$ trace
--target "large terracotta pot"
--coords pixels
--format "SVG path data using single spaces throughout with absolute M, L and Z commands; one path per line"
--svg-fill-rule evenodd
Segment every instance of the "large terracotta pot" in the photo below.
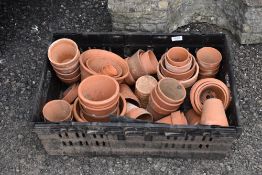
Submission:
M 197 58 L 197 60 L 201 66 L 202 64 L 204 68 L 205 66 L 206 68 L 211 67 L 209 68 L 217 67 L 220 63 L 222 59 L 222 55 L 221 54 L 217 49 L 210 47 L 204 47 L 200 49 L 199 49 L 196 54 Z
M 226 126 L 224 127 L 229 126 L 225 112 L 224 106 L 221 100 L 220 99 L 212 98 L 210 99 L 208 99 L 204 102 L 203 109 L 201 117 L 200 124 L 207 125 L 213 125 Z
M 167 51 L 166 56 L 169 61 L 170 64 L 174 66 L 180 67 L 181 66 L 185 66 L 189 61 L 190 54 L 189 53 L 185 48 L 181 47 L 173 47 L 171 48 Z
M 105 75 L 95 75 L 88 77 L 81 82 L 78 88 L 78 96 L 82 105 L 87 107 L 87 106 L 91 108 L 100 108 L 107 107 L 115 103 L 119 100 L 119 85 L 117 81 L 113 78 L 109 76 Z
M 45 105 L 42 111 L 43 115 L 45 119 L 51 122 L 59 122 L 68 121 L 72 119 L 72 115 L 71 108 L 70 104 L 67 101 L 63 100 L 52 100 L 45 104 Z
M 122 75 L 120 76 L 115 76 L 114 78 L 120 83 L 127 77 L 129 73 L 129 69 L 127 64 L 125 60 L 116 54 L 113 53 L 105 50 L 97 49 L 91 49 L 82 53 L 80 57 L 80 62 L 81 78 L 82 80 L 91 75 L 101 74 L 101 70 L 106 66 L 108 65 L 112 65 L 114 68 L 119 69 L 116 67 L 121 67 L 122 73 Z M 87 67 L 86 63 L 88 59 L 93 59 L 96 63 L 97 61 L 97 65 L 99 68 L 99 72 L 97 69 L 97 72 L 93 70 L 91 70 Z

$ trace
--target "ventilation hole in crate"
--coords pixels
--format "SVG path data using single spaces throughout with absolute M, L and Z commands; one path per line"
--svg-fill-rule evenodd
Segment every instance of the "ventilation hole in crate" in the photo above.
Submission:
M 85 137 L 86 136 L 85 133 L 82 133 L 82 137 Z
M 65 136 L 68 137 L 69 137 L 67 132 L 65 132 Z
M 173 145 L 170 147 L 175 148 L 175 144 L 171 144 Z
M 186 135 L 184 140 L 186 140 L 184 141 L 188 140 L 188 135 Z
M 209 148 L 209 145 L 207 143 L 206 148 Z
M 165 146 L 163 147 L 167 148 L 168 147 L 168 143 L 165 143 Z
M 189 143 L 188 148 L 191 149 L 192 147 L 191 143 L 190 145 Z
M 185 148 L 185 144 L 182 144 L 182 148 Z
M 200 150 L 202 148 L 202 144 L 200 144 L 199 146 Z
M 99 146 L 99 142 L 97 141 L 96 140 L 96 145 Z
M 67 146 L 66 142 L 62 141 L 63 146 Z
M 72 141 L 69 141 L 69 145 L 72 146 L 73 146 L 73 145 Z
M 100 134 L 100 138 L 103 138 L 103 134 Z
M 96 134 L 93 134 L 93 138 L 96 138 Z
M 85 142 L 88 147 L 89 145 L 88 141 L 87 140 L 86 142 Z
M 77 133 L 75 133 L 77 138 L 79 138 L 79 134 Z
M 105 146 L 106 146 L 106 144 L 103 140 L 102 145 Z
M 212 141 L 213 140 L 212 136 L 210 139 L 209 137 L 209 141 Z
M 170 138 L 170 136 L 165 137 L 167 138 L 168 141 Z
M 83 146 L 83 142 L 81 141 L 79 141 L 79 145 L 82 146 Z
M 62 137 L 61 133 L 60 132 L 58 135 L 61 139 Z
M 207 136 L 203 136 L 202 139 L 202 141 L 205 141 L 206 137 Z

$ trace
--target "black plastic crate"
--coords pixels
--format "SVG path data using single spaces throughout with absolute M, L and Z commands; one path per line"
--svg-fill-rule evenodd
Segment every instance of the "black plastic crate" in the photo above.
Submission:
M 190 52 L 195 55 L 195 51 L 201 47 L 208 46 L 217 48 L 222 54 L 223 58 L 217 78 L 223 81 L 230 87 L 232 98 L 231 104 L 226 112 L 230 127 L 207 126 L 174 126 L 162 124 L 154 124 L 125 119 L 121 117 L 111 116 L 112 121 L 107 123 L 91 122 L 84 123 L 74 122 L 48 123 L 43 121 L 42 108 L 47 101 L 58 98 L 62 92 L 66 87 L 56 76 L 48 60 L 44 66 L 38 93 L 37 93 L 35 110 L 33 118 L 34 126 L 34 131 L 38 136 L 48 154 L 55 155 L 106 155 L 111 156 L 115 155 L 128 156 L 147 156 L 170 157 L 197 158 L 220 158 L 225 156 L 227 152 L 231 151 L 232 142 L 240 136 L 241 130 L 239 123 L 239 107 L 235 87 L 235 83 L 232 68 L 230 49 L 230 45 L 224 34 L 161 34 L 129 33 L 89 33 L 85 34 L 67 33 L 55 33 L 53 36 L 53 41 L 62 38 L 69 38 L 75 41 L 82 52 L 91 48 L 99 48 L 108 50 L 120 55 L 124 58 L 133 54 L 139 49 L 152 49 L 158 58 L 171 47 L 176 46 L 181 46 L 189 49 Z M 174 36 L 182 36 L 182 41 L 171 41 Z M 183 105 L 180 110 L 185 110 L 188 105 Z

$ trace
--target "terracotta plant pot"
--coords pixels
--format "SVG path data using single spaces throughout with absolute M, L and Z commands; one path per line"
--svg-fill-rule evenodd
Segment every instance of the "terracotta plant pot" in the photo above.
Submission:
M 59 68 L 53 65 L 52 66 L 56 73 L 59 72 L 57 73 L 64 74 L 72 74 L 78 70 L 80 65 L 79 62 L 74 63 L 72 66 L 69 67 Z
M 73 109 L 73 116 L 76 121 L 81 122 L 87 122 L 87 120 L 86 119 L 81 117 L 80 114 L 80 105 L 79 107 L 80 103 L 79 105 L 79 100 L 77 97 L 75 101 L 74 100 Z
M 203 109 L 201 117 L 200 124 L 205 125 L 211 125 L 226 126 L 224 127 L 229 126 L 225 112 L 224 106 L 221 100 L 220 99 L 212 98 L 210 99 L 208 99 L 204 102 Z
M 200 122 L 201 116 L 196 113 L 193 109 L 189 109 L 191 110 L 188 110 L 185 114 L 186 117 L 189 125 L 198 125 Z
M 142 63 L 140 57 L 141 54 L 145 52 L 142 50 L 138 50 L 138 51 L 126 60 L 128 64 L 130 73 L 134 79 L 135 80 L 136 80 L 140 77 L 147 74 L 146 70 L 145 72 L 143 65 L 142 67 Z
M 89 77 L 88 77 L 80 83 L 79 87 L 78 88 L 78 96 L 82 105 L 87 106 L 93 108 L 101 108 L 109 106 L 115 103 L 119 98 L 119 85 L 115 79 L 109 76 L 105 75 L 94 75 Z
M 79 84 L 77 83 L 75 84 L 74 84 L 69 87 L 64 91 L 63 96 L 63 100 L 64 100 L 71 104 L 71 103 L 75 102 L 74 101 L 78 96 L 78 88 Z
M 105 66 L 112 65 L 117 71 L 118 67 L 121 67 L 122 73 L 122 74 L 120 77 L 119 75 L 114 77 L 119 83 L 123 82 L 126 77 L 127 77 L 129 73 L 129 69 L 127 63 L 119 56 L 118 55 L 108 51 L 99 49 L 90 49 L 81 54 L 80 58 L 80 62 L 81 78 L 82 80 L 91 75 L 101 74 L 101 69 L 102 71 Z M 87 67 L 86 63 L 88 59 L 90 59 L 95 62 L 93 65 L 96 63 L 96 71 L 92 70 Z
M 125 79 L 126 84 L 130 85 L 134 85 L 136 81 L 135 80 L 132 75 L 130 71 L 128 75 Z M 125 62 L 127 62 L 129 58 L 124 59 L 127 61 Z
M 223 100 L 222 101 L 226 110 L 230 102 L 230 92 L 227 86 L 221 81 L 217 79 L 211 78 L 207 78 L 205 79 L 199 80 L 199 81 L 195 83 L 190 92 L 190 99 L 192 106 L 196 113 L 201 114 L 202 109 L 204 101 L 205 101 L 210 98 L 217 98 L 221 100 Z
M 63 73 L 58 72 L 54 69 L 58 77 L 60 77 L 64 79 L 73 79 L 79 75 L 80 75 L 80 70 L 78 67 L 77 69 L 70 73 L 65 74 Z
M 75 83 L 79 81 L 81 77 L 80 73 L 79 75 L 78 75 L 75 77 L 71 79 L 66 79 L 57 75 L 58 78 L 63 82 L 67 84 L 71 84 Z
M 63 100 L 52 100 L 45 104 L 45 105 L 42 111 L 43 115 L 45 119 L 51 122 L 57 122 L 70 121 L 72 118 L 71 106 L 70 105 L 67 101 Z
M 153 77 L 148 75 L 147 75 L 140 77 L 136 82 L 135 89 L 135 93 L 137 96 L 140 102 L 142 108 L 146 108 L 148 103 L 149 96 L 151 92 L 157 84 L 157 80 Z
M 185 66 L 189 61 L 190 54 L 189 53 L 186 48 L 180 47 L 173 47 L 171 48 L 167 51 L 166 56 L 167 58 L 165 59 L 168 59 L 170 64 L 174 66 L 180 67 L 181 66 Z
M 80 110 L 80 116 L 89 122 L 109 122 L 110 120 L 108 115 L 104 116 L 98 116 L 90 114 L 85 114 L 83 110 Z
M 63 38 L 55 41 L 49 46 L 48 53 L 48 57 L 52 65 L 59 68 L 64 68 L 69 67 L 73 65 L 78 61 L 80 53 L 77 45 L 73 40 L 65 38 Z
M 157 68 L 158 62 L 156 57 L 154 53 L 152 52 L 154 51 L 149 50 L 141 54 L 140 61 L 141 59 L 141 63 L 144 69 L 147 74 L 155 74 L 157 72 Z
M 191 54 L 189 57 L 189 61 L 183 66 L 177 67 L 179 66 L 174 66 L 169 62 L 169 58 L 168 60 L 164 55 L 164 61 L 166 69 L 172 72 L 177 73 L 183 73 L 187 71 L 191 68 L 192 64 L 192 59 L 193 61 Z
M 140 106 L 140 102 L 138 98 L 136 96 L 132 91 L 128 85 L 124 84 L 120 84 L 120 94 L 124 97 L 126 101 L 133 104 L 137 106 Z
M 161 119 L 155 122 L 159 123 L 163 123 L 173 125 L 186 125 L 188 124 L 183 112 L 179 111 L 175 111 L 177 112 L 170 113 L 172 114 L 168 116 Z
M 151 122 L 153 121 L 153 117 L 152 116 L 149 112 L 142 108 L 140 108 L 130 103 L 127 103 L 127 111 L 126 116 L 127 116 L 133 119 L 137 119 L 151 121 Z
M 193 69 L 193 73 L 194 72 L 192 77 L 188 79 L 184 80 L 179 80 L 180 83 L 186 88 L 188 88 L 192 86 L 197 80 L 199 73 L 199 67 L 197 63 L 196 62 L 194 57 L 192 57 L 193 59 L 193 64 L 195 67 L 195 69 Z M 161 71 L 166 70 L 166 71 L 171 73 L 172 75 L 172 72 L 168 71 L 165 67 L 164 69 L 163 63 L 163 59 L 161 59 L 157 68 L 157 76 L 159 80 L 164 79 L 162 78 L 168 77 L 173 78 L 171 77 L 175 75 L 170 76 L 170 75 L 165 76 Z M 189 73 L 188 71 L 187 74 L 192 73 L 192 68 Z M 185 76 L 184 74 L 183 76 Z
M 112 66 L 114 65 L 107 65 L 103 67 L 102 67 L 101 71 L 100 69 L 101 74 L 108 75 L 112 77 L 120 77 L 122 75 L 122 71 L 121 67 L 117 66 L 119 65 Z

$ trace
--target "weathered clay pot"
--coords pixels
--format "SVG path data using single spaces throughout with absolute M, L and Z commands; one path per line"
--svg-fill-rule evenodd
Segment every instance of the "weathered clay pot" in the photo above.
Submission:
M 140 108 L 130 103 L 127 103 L 127 110 L 128 108 L 126 115 L 127 116 L 131 118 L 136 119 L 151 121 L 151 122 L 153 121 L 153 117 L 152 116 L 149 112 L 142 108 Z
M 155 74 L 157 72 L 157 68 L 158 62 L 156 57 L 154 53 L 152 52 L 154 51 L 149 50 L 147 51 L 143 53 L 142 53 L 140 58 L 142 66 L 147 74 Z
M 128 75 L 125 79 L 125 82 L 129 85 L 134 85 L 136 81 L 135 80 L 132 75 L 130 71 Z M 130 58 L 127 58 L 125 59 L 128 64 L 128 59 Z
M 183 66 L 179 66 L 181 67 L 175 66 L 174 66 L 168 61 L 171 61 L 164 56 L 164 62 L 166 69 L 172 72 L 177 73 L 183 73 L 187 71 L 191 68 L 192 64 L 192 56 L 190 56 L 188 60 L 190 60 Z
M 76 62 L 71 66 L 69 67 L 62 67 L 64 68 L 57 67 L 53 65 L 52 66 L 56 73 L 59 72 L 57 73 L 64 74 L 72 74 L 74 72 L 78 70 L 80 65 L 78 61 Z
M 169 103 L 175 104 L 179 104 L 179 103 L 183 102 L 186 96 L 186 91 L 183 85 L 176 80 L 172 78 L 164 78 L 159 81 L 157 87 L 157 93 L 159 94 L 160 98 Z
M 137 96 L 140 102 L 142 108 L 146 108 L 148 103 L 148 99 L 151 92 L 157 84 L 157 80 L 153 77 L 149 75 L 145 75 L 141 77 L 136 81 L 135 88 L 135 93 Z
M 163 118 L 155 122 L 159 123 L 163 123 L 173 125 L 186 125 L 188 124 L 183 112 L 179 111 L 175 111 L 177 112 L 173 112 L 168 116 Z
M 217 67 L 220 63 L 222 59 L 222 55 L 221 54 L 217 49 L 210 47 L 204 47 L 200 49 L 199 49 L 196 54 L 197 60 L 201 66 L 202 65 L 204 66 L 202 67 L 208 68 Z
M 90 114 L 86 114 L 83 110 L 80 109 L 80 116 L 89 122 L 109 122 L 110 120 L 108 115 L 104 116 L 98 116 Z
M 129 70 L 131 74 L 134 79 L 135 80 L 136 80 L 140 77 L 147 74 L 148 73 L 144 70 L 144 66 L 143 68 L 140 58 L 140 55 L 145 52 L 142 50 L 138 50 L 137 52 L 127 59 L 128 67 L 129 65 Z
M 82 105 L 86 107 L 95 108 L 101 108 L 109 106 L 113 104 L 117 101 L 119 100 L 119 85 L 117 81 L 113 78 L 109 76 L 105 75 L 95 75 L 88 77 L 81 82 L 78 88 L 78 96 Z
M 82 53 L 80 57 L 80 62 L 81 78 L 82 80 L 91 75 L 100 74 L 101 74 L 101 70 L 103 67 L 111 64 L 112 65 L 117 69 L 115 65 L 117 65 L 121 67 L 122 71 L 122 76 L 118 77 L 119 76 L 114 77 L 119 83 L 123 82 L 123 80 L 127 77 L 129 73 L 129 69 L 127 64 L 126 61 L 118 55 L 108 51 L 99 49 L 91 49 Z M 93 59 L 96 61 L 100 60 L 99 61 L 99 71 L 97 72 L 94 71 L 89 69 L 86 64 L 86 63 L 88 59 Z
M 200 115 L 198 115 L 193 109 L 189 109 L 191 110 L 188 110 L 185 114 L 186 117 L 189 125 L 198 125 L 200 123 L 200 119 L 201 119 Z
M 192 106 L 194 109 L 196 113 L 201 114 L 202 109 L 204 101 L 205 101 L 210 98 L 218 98 L 223 101 L 224 107 L 226 110 L 230 102 L 230 92 L 227 86 L 221 81 L 217 79 L 211 78 L 204 78 L 206 79 L 202 79 L 195 83 L 190 92 L 190 99 Z
M 80 105 L 79 107 L 80 103 L 79 105 L 79 100 L 77 97 L 75 101 L 74 100 L 73 109 L 73 116 L 76 121 L 81 122 L 87 122 L 87 120 L 86 119 L 81 117 L 80 114 Z
M 221 100 L 220 99 L 212 98 L 211 99 L 207 99 L 204 103 L 201 117 L 200 124 L 205 125 L 214 125 L 225 126 L 229 126 L 225 112 L 224 106 Z
M 78 96 L 78 88 L 79 84 L 77 83 L 74 84 L 70 86 L 64 91 L 63 96 L 63 100 L 64 100 L 71 104 L 71 103 L 75 102 L 74 101 Z
M 119 114 L 120 116 L 124 116 L 126 114 L 127 108 L 127 104 L 126 100 L 122 94 L 120 94 L 119 105 Z
M 77 45 L 73 40 L 65 38 L 63 38 L 55 41 L 49 46 L 48 53 L 48 57 L 52 65 L 53 65 L 58 68 L 64 68 L 69 67 L 73 65 L 77 62 L 78 62 L 80 53 Z
M 140 106 L 140 102 L 138 98 L 136 96 L 132 91 L 128 85 L 124 84 L 120 84 L 120 94 L 125 98 L 127 102 L 131 103 L 137 106 Z
M 80 68 L 77 68 L 77 69 L 70 73 L 64 74 L 65 73 L 61 73 L 57 71 L 54 69 L 58 77 L 60 77 L 64 79 L 73 79 L 79 75 L 80 73 Z
M 45 105 L 42 111 L 43 115 L 45 119 L 51 122 L 57 122 L 68 121 L 72 119 L 72 115 L 71 108 L 70 104 L 67 101 L 63 100 L 52 100 L 45 104 Z
M 62 77 L 61 78 L 58 74 L 57 76 L 61 81 L 67 84 L 71 84 L 75 83 L 79 81 L 81 77 L 80 73 L 79 75 L 78 75 L 75 77 L 71 79 L 66 79 Z
M 169 49 L 166 54 L 166 59 L 168 59 L 170 64 L 174 66 L 177 66 L 178 67 L 186 65 L 189 61 L 190 54 L 189 53 L 185 48 L 181 47 L 173 47 Z

